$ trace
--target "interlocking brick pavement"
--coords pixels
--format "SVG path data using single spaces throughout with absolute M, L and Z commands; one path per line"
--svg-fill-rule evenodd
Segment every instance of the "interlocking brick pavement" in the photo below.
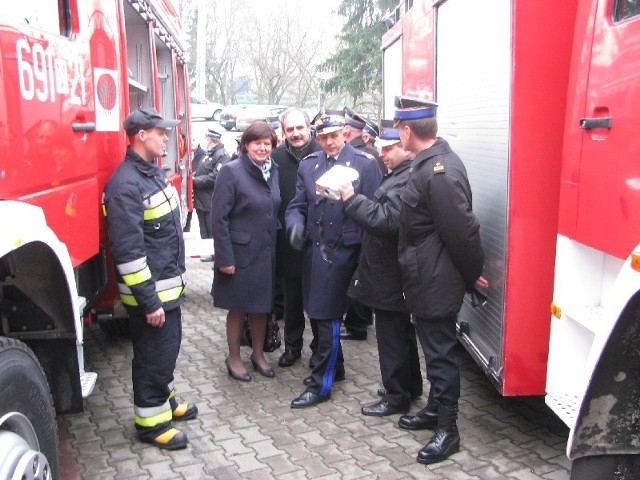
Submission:
M 301 361 L 286 369 L 277 367 L 277 360 L 283 349 L 266 355 L 278 374 L 274 380 L 255 375 L 251 383 L 241 383 L 229 378 L 224 363 L 227 350 L 225 331 L 225 312 L 212 306 L 210 294 L 212 263 L 187 259 L 189 297 L 183 309 L 183 343 L 176 371 L 176 389 L 179 397 L 196 402 L 200 410 L 199 418 L 179 425 L 189 435 L 190 445 L 186 450 L 169 452 L 138 442 L 132 420 L 131 347 L 128 340 L 108 338 L 98 327 L 88 327 L 85 337 L 86 368 L 99 374 L 95 391 L 85 402 L 86 412 L 58 417 L 64 479 L 221 479 L 291 480 L 304 479 L 387 479 L 466 480 L 475 479 L 564 480 L 569 477 L 569 462 L 564 453 L 568 430 L 545 405 L 542 398 L 502 398 L 462 348 L 458 350 L 462 379 L 459 421 L 461 436 L 461 451 L 440 464 L 425 466 L 415 462 L 416 453 L 430 437 L 429 431 L 408 432 L 397 428 L 398 415 L 384 418 L 366 417 L 360 414 L 360 407 L 377 400 L 376 391 L 380 384 L 375 334 L 371 327 L 368 341 L 343 341 L 347 379 L 334 386 L 331 400 L 311 409 L 291 410 L 289 402 L 305 389 L 301 381 L 309 374 L 308 327 L 305 336 L 305 350 Z M 249 347 L 241 347 L 245 363 L 250 370 Z M 412 411 L 419 409 L 427 398 L 412 403 Z

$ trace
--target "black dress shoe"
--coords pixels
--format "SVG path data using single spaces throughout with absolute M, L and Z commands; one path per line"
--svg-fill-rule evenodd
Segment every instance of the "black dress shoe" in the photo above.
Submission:
M 273 369 L 269 368 L 264 369 L 258 365 L 256 361 L 254 359 L 252 354 L 250 358 L 253 367 L 255 371 L 257 371 L 263 376 L 269 378 L 273 378 L 275 377 L 275 373 Z
M 334 383 L 344 381 L 346 377 L 344 369 L 339 370 L 341 371 L 336 372 L 334 379 Z M 311 382 L 312 376 L 307 376 L 309 377 L 304 378 L 303 383 L 305 385 L 309 385 Z
M 228 358 L 225 359 L 225 364 L 227 368 L 229 376 L 236 380 L 244 382 L 250 382 L 252 379 L 251 375 L 248 372 L 243 374 L 239 374 L 233 371 L 230 366 Z
M 346 329 L 346 330 L 340 332 L 340 339 L 345 340 L 353 340 L 362 341 L 367 340 L 367 334 L 366 332 L 362 333 L 357 333 Z
M 288 367 L 294 365 L 295 361 L 301 358 L 301 353 L 290 350 L 285 349 L 285 351 L 280 357 L 277 364 L 281 367 Z
M 372 416 L 387 416 L 396 414 L 401 413 L 405 413 L 408 411 L 408 407 L 403 408 L 399 408 L 394 406 L 383 400 L 380 401 L 367 406 L 362 407 L 361 412 L 363 415 Z
M 305 408 L 317 405 L 318 404 L 326 401 L 330 398 L 328 396 L 324 397 L 314 393 L 305 391 L 299 396 L 291 402 L 291 408 Z
M 416 430 L 433 429 L 437 427 L 438 423 L 438 415 L 434 412 L 422 411 L 414 415 L 403 415 L 399 420 L 398 424 L 399 428 L 406 430 Z
M 383 397 L 386 395 L 386 390 L 384 387 L 380 387 L 379 389 L 378 387 L 377 394 L 378 396 Z M 421 397 L 422 393 L 417 394 L 413 394 L 412 392 L 411 397 L 414 401 L 415 400 Z

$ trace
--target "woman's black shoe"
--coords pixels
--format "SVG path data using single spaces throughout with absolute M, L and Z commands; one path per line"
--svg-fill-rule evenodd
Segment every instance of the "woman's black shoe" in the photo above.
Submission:
M 250 359 L 253 366 L 254 370 L 258 371 L 262 376 L 269 378 L 274 378 L 275 374 L 274 370 L 270 368 L 264 369 L 261 368 L 254 359 L 252 354 L 250 358 Z
M 225 364 L 227 368 L 229 376 L 236 380 L 244 382 L 249 382 L 253 379 L 249 373 L 240 374 L 234 373 L 230 366 L 228 358 L 225 359 Z

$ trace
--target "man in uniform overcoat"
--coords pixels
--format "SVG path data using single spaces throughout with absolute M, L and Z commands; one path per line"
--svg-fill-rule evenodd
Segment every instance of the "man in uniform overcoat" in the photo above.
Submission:
M 381 180 L 381 173 L 376 161 L 369 156 L 355 149 L 345 141 L 343 132 L 344 118 L 342 111 L 321 111 L 314 121 L 317 138 L 322 147 L 322 151 L 311 154 L 302 161 L 298 169 L 296 192 L 285 213 L 286 228 L 292 245 L 302 250 L 303 260 L 302 282 L 304 307 L 310 319 L 317 322 L 317 350 L 311 376 L 304 380 L 307 386 L 304 392 L 292 401 L 291 408 L 306 408 L 325 401 L 329 398 L 333 382 L 344 378 L 344 369 L 340 339 L 340 323 L 346 310 L 347 300 L 346 291 L 357 264 L 360 251 L 361 229 L 355 222 L 343 214 L 343 201 L 319 195 L 316 189 L 316 181 L 335 164 L 350 167 L 356 170 L 359 176 L 357 191 L 371 199 Z

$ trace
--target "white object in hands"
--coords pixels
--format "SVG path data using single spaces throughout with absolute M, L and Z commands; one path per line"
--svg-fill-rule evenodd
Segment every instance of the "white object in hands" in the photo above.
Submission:
M 358 181 L 359 175 L 358 171 L 353 168 L 341 165 L 335 165 L 321 176 L 316 182 L 316 194 L 327 197 L 331 199 L 338 200 L 341 198 L 339 190 L 340 186 L 350 182 Z

